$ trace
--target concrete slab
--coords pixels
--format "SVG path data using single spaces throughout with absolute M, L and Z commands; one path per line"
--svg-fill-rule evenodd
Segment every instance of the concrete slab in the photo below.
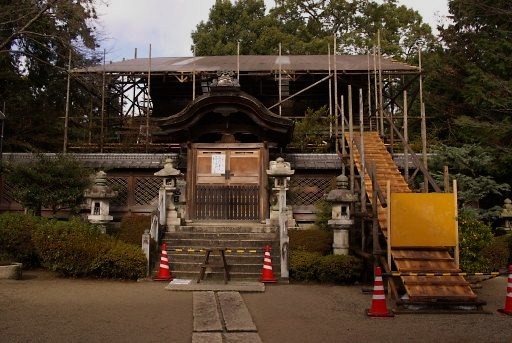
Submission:
M 194 332 L 192 336 L 192 343 L 223 343 L 223 340 L 222 333 L 218 332 L 212 333 L 198 333 Z
M 243 332 L 241 333 L 224 333 L 223 336 L 223 342 L 226 343 L 262 343 L 262 341 L 258 333 L 252 332 Z
M 223 328 L 219 314 L 215 293 L 211 291 L 207 292 L 193 292 L 193 328 L 195 332 L 210 332 L 215 331 L 222 332 Z
M 176 283 L 170 282 L 165 288 L 166 290 L 175 291 L 226 291 L 249 292 L 265 292 L 265 284 L 260 282 L 242 281 L 232 281 L 225 284 L 221 280 L 220 282 L 204 281 L 198 283 L 194 280 L 189 283 L 183 281 Z
M 239 292 L 218 292 L 217 295 L 222 313 L 226 330 L 229 332 L 243 332 L 258 331 L 247 308 Z

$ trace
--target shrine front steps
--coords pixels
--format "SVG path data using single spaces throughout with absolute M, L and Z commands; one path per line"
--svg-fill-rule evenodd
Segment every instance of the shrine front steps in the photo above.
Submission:
M 218 247 L 227 248 L 225 255 L 231 280 L 259 281 L 262 271 L 265 245 L 271 246 L 271 257 L 274 276 L 279 279 L 280 273 L 279 238 L 278 229 L 257 223 L 229 223 L 190 223 L 186 226 L 181 226 L 174 232 L 166 232 L 161 242 L 166 244 L 171 272 L 173 278 L 197 280 L 201 267 L 205 260 L 205 249 Z M 210 267 L 206 271 L 206 280 L 223 280 L 223 268 Z M 209 261 L 213 264 L 218 264 L 221 259 L 220 254 L 211 254 Z

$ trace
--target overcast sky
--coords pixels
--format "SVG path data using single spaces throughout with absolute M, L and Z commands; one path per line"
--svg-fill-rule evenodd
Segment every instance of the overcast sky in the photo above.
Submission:
M 191 33 L 199 22 L 208 20 L 209 10 L 216 0 L 108 0 L 109 6 L 100 6 L 98 12 L 102 30 L 106 36 L 103 41 L 102 46 L 107 51 L 107 60 L 116 61 L 133 58 L 136 47 L 138 57 L 149 57 L 149 45 L 151 44 L 152 57 L 179 57 L 192 55 L 190 48 L 192 44 Z M 400 0 L 398 2 L 418 11 L 425 21 L 435 28 L 441 18 L 448 14 L 447 0 Z M 268 9 L 273 6 L 273 0 L 265 0 Z

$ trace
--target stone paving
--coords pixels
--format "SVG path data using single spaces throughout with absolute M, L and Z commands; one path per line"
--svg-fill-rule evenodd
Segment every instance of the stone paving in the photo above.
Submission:
M 195 291 L 193 294 L 193 326 L 192 343 L 239 343 L 262 343 L 256 327 L 248 310 L 239 292 L 235 291 Z
M 165 288 L 166 290 L 173 291 L 228 291 L 251 292 L 265 292 L 265 284 L 260 282 L 246 281 L 231 281 L 226 284 L 220 282 L 212 281 L 202 281 L 198 284 L 195 280 L 183 279 L 173 279 Z

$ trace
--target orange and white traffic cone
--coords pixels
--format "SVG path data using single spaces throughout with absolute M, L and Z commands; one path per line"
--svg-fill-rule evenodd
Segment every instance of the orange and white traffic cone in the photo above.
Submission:
M 274 277 L 272 269 L 271 257 L 270 252 L 270 246 L 266 245 L 265 249 L 264 258 L 264 262 L 262 270 L 262 275 L 260 279 L 260 282 L 267 283 L 276 283 L 277 281 Z
M 498 309 L 498 312 L 508 315 L 512 315 L 512 265 L 509 265 L 508 269 L 507 290 L 505 305 L 506 306 L 502 309 Z
M 167 281 L 172 280 L 172 277 L 170 271 L 170 267 L 169 267 L 167 251 L 166 244 L 162 244 L 162 250 L 160 263 L 159 267 L 159 271 L 158 275 L 152 280 L 159 281 Z
M 381 267 L 376 267 L 376 273 L 372 298 L 371 308 L 366 310 L 367 316 L 372 317 L 394 317 L 394 314 L 387 309 L 386 300 L 383 283 L 382 276 Z

